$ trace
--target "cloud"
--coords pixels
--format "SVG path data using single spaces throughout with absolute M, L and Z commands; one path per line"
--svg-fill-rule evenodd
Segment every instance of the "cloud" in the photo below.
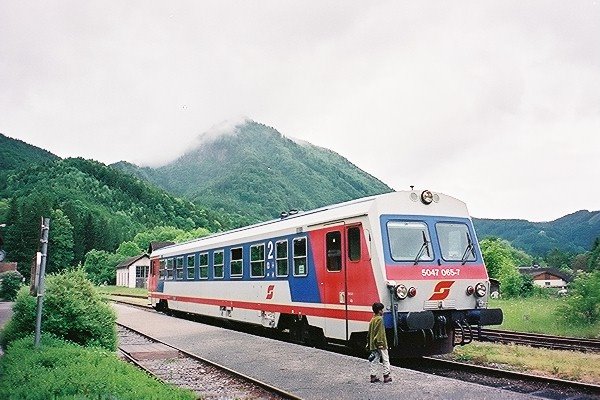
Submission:
M 600 209 L 600 190 L 588 184 L 598 178 L 590 151 L 600 145 L 597 133 L 600 122 L 600 9 L 595 2 L 473 2 L 431 3 L 332 1 L 301 3 L 290 1 L 201 2 L 105 1 L 31 3 L 9 0 L 0 3 L 0 108 L 3 112 L 0 130 L 63 156 L 82 156 L 110 163 L 121 159 L 159 166 L 198 144 L 197 138 L 217 123 L 241 114 L 278 129 L 282 134 L 334 150 L 398 190 L 413 185 L 444 191 L 467 202 L 476 216 L 550 219 L 581 208 Z M 565 187 L 586 188 L 586 200 L 566 194 Z M 550 198 L 541 205 L 530 199 Z

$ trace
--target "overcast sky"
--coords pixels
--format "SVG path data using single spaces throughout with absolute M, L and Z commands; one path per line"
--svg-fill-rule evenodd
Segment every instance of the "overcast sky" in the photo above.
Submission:
M 62 157 L 80 156 L 110 163 L 122 160 L 153 166 L 178 156 L 201 134 L 220 122 L 245 116 L 278 129 L 283 134 L 331 149 L 399 191 L 413 185 L 445 193 L 466 201 L 473 217 L 551 220 L 580 209 L 600 210 L 600 1 L 481 2 L 315 1 L 47 1 L 1 0 L 0 4 L 0 132 L 46 149 Z

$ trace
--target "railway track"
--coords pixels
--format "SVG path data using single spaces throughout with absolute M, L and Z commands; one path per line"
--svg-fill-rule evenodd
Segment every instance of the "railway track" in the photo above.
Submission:
M 564 350 L 572 350 L 586 352 L 600 352 L 600 340 L 556 336 L 530 333 L 509 331 L 494 329 L 481 329 L 481 334 L 477 340 L 504 343 L 512 343 L 526 345 L 534 347 L 546 348 Z
M 525 393 L 542 398 L 551 399 L 575 399 L 579 400 L 594 399 L 600 399 L 600 385 L 564 380 L 536 375 L 458 362 L 435 357 L 424 357 L 420 360 L 402 361 L 396 360 L 395 365 L 405 368 L 475 383 L 521 393 Z
M 230 398 L 243 399 L 298 400 L 299 398 L 280 389 L 190 353 L 184 350 L 167 344 L 157 339 L 123 325 L 117 323 L 119 336 L 119 352 L 127 361 L 135 365 L 149 374 L 163 381 L 194 390 L 202 399 L 215 399 Z

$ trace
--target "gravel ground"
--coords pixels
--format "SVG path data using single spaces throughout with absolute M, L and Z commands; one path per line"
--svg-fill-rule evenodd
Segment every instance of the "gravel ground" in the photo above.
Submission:
M 228 372 L 193 358 L 181 354 L 178 358 L 143 360 L 137 361 L 163 381 L 195 391 L 201 399 L 217 400 L 232 399 L 275 400 L 283 398 Z M 153 343 L 152 341 L 125 328 L 118 327 L 119 341 L 120 345 Z

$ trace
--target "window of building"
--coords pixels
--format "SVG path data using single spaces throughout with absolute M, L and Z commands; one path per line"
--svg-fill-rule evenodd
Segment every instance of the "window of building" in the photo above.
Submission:
M 250 247 L 251 277 L 265 277 L 265 253 L 264 249 L 265 247 L 263 243 L 258 245 L 253 245 Z
M 166 279 L 168 280 L 172 280 L 174 277 L 174 259 L 172 258 L 168 258 L 166 261 L 166 273 L 167 271 Z
M 176 279 L 180 280 L 183 279 L 183 267 L 184 263 L 183 261 L 183 257 L 177 257 L 176 260 Z
M 208 263 L 208 253 L 203 253 L 199 255 L 199 278 L 202 279 L 208 279 L 209 266 Z
M 277 276 L 288 276 L 289 273 L 288 268 L 288 240 L 283 240 L 276 242 L 276 258 Z
M 187 275 L 186 279 L 191 280 L 195 279 L 195 255 L 190 255 L 188 256 L 187 257 Z
M 326 233 L 326 265 L 328 271 L 340 271 L 342 268 L 342 258 L 341 239 L 341 235 L 340 231 L 334 231 Z
M 165 259 L 161 259 L 159 262 L 159 273 L 160 279 L 164 279 L 166 276 L 166 261 Z
M 136 266 L 136 278 L 147 278 L 148 274 L 148 267 L 146 266 Z
M 301 238 L 297 238 L 293 240 L 293 247 L 294 269 L 294 276 L 306 276 L 308 272 L 307 267 L 307 245 L 306 236 Z
M 230 249 L 230 275 L 233 277 L 241 277 L 243 274 L 243 250 L 240 246 L 239 248 L 234 248 Z
M 360 230 L 360 226 L 355 226 L 357 227 L 352 227 L 347 230 L 348 259 L 351 261 L 359 261 L 361 258 L 361 251 Z
M 215 278 L 219 279 L 224 277 L 224 253 L 223 249 L 218 251 L 213 252 L 213 268 L 214 278 Z

